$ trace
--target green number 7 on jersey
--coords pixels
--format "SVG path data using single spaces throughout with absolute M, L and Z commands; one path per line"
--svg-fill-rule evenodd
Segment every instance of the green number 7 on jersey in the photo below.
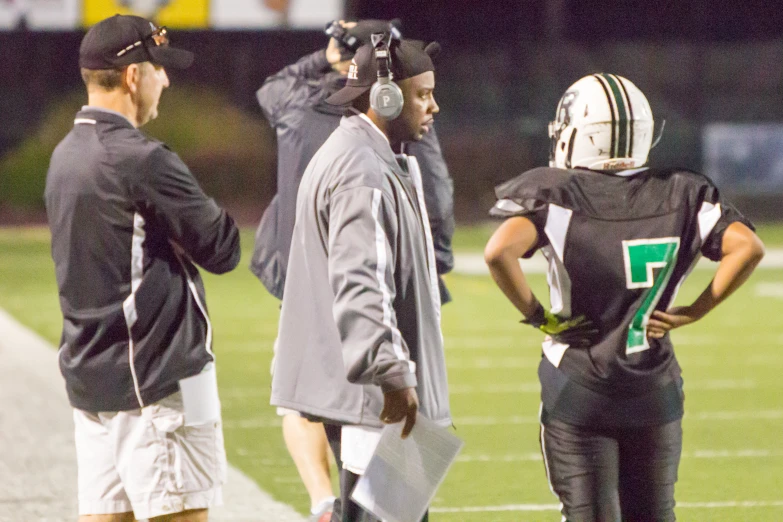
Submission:
M 646 332 L 648 320 L 658 303 L 671 277 L 676 262 L 680 244 L 680 237 L 668 237 L 665 238 L 629 240 L 622 241 L 627 289 L 648 289 L 643 293 L 640 307 L 635 314 L 630 324 L 626 346 L 626 355 L 642 351 L 649 348 Z M 656 274 L 655 269 L 659 269 Z

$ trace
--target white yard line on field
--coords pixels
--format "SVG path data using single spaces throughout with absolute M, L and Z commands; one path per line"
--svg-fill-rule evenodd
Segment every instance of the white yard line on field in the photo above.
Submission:
M 686 421 L 724 421 L 747 420 L 778 420 L 783 419 L 783 410 L 769 410 L 765 411 L 719 411 L 686 413 Z M 454 418 L 454 423 L 458 428 L 464 426 L 489 426 L 539 424 L 538 416 L 519 416 L 513 415 L 504 417 L 492 416 L 467 416 Z M 254 417 L 236 420 L 224 420 L 224 429 L 259 429 L 278 428 L 282 425 L 280 417 L 268 416 Z
M 472 512 L 476 513 L 493 512 L 528 512 L 551 511 L 560 511 L 560 504 L 514 504 L 512 505 L 484 506 L 462 507 L 433 507 L 428 510 L 432 513 L 467 513 Z M 676 509 L 705 509 L 738 508 L 781 507 L 783 507 L 783 500 L 777 501 L 729 501 L 707 502 L 676 502 Z
M 742 449 L 738 450 L 699 450 L 682 453 L 682 459 L 704 459 L 708 460 L 719 459 L 773 458 L 783 457 L 783 450 Z M 461 455 L 457 457 L 456 462 L 463 463 L 484 463 L 537 462 L 542 460 L 540 452 L 532 452 L 530 453 L 497 455 L 477 454 L 473 455 L 469 454 Z
M 493 356 L 484 354 L 480 356 L 447 356 L 446 361 L 448 370 L 504 370 L 533 369 L 538 368 L 541 359 L 531 358 L 529 354 L 512 357 L 507 355 L 499 356 Z M 741 366 L 752 367 L 757 366 L 772 367 L 783 366 L 783 356 L 770 351 L 768 355 L 738 355 L 729 364 L 734 367 Z M 727 364 L 726 359 L 713 354 L 691 353 L 685 353 L 677 357 L 682 368 L 707 367 L 713 367 Z M 775 342 L 783 346 L 783 337 Z
M 77 511 L 76 470 L 73 430 L 72 410 L 68 403 L 63 380 L 58 368 L 57 352 L 51 345 L 0 309 L 0 398 L 3 426 L 13 426 L 13 429 L 0 429 L 0 469 L 5 470 L 0 475 L 0 503 L 6 520 L 46 520 L 52 522 L 75 520 Z M 289 506 L 276 501 L 236 468 L 229 466 L 227 482 L 223 489 L 225 506 L 210 510 L 210 520 L 218 522 L 304 522 L 304 518 Z
M 478 394 L 504 394 L 527 393 L 540 393 L 541 389 L 538 381 L 513 384 L 495 384 L 473 385 L 457 384 L 449 386 L 449 395 L 455 395 Z M 754 389 L 758 388 L 758 384 L 752 380 L 716 380 L 694 381 L 688 380 L 685 384 L 687 391 L 700 390 L 725 390 Z
M 761 297 L 770 297 L 774 298 L 783 299 L 783 283 L 763 282 L 755 285 L 755 295 Z
M 488 270 L 482 253 L 474 252 L 457 252 L 454 256 L 455 259 L 454 272 L 458 274 L 467 275 L 488 275 Z M 779 269 L 783 268 L 783 249 L 768 249 L 758 268 L 763 269 Z M 543 256 L 538 252 L 530 259 L 526 259 L 520 260 L 520 264 L 526 273 L 546 273 L 548 266 Z M 715 270 L 718 264 L 703 258 L 697 263 L 696 270 Z
M 702 412 L 686 412 L 685 417 L 686 421 L 724 421 L 747 420 L 778 420 L 783 419 L 783 410 L 763 410 L 761 411 L 724 411 Z M 454 425 L 458 428 L 462 426 L 488 426 L 505 425 L 528 424 L 538 424 L 539 420 L 537 416 L 508 416 L 504 417 L 492 416 L 471 416 L 469 417 L 458 417 L 454 418 Z
M 522 357 L 453 357 L 446 360 L 448 369 L 463 369 L 486 370 L 508 369 L 529 368 L 537 368 L 539 364 L 540 360 L 528 360 Z

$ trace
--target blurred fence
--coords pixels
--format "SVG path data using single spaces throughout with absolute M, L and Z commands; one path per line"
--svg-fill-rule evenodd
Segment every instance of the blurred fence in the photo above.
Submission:
M 724 191 L 730 194 L 741 209 L 756 219 L 783 219 L 783 188 L 771 166 L 783 163 L 783 151 L 774 146 L 783 116 L 783 40 L 744 43 L 616 42 L 593 45 L 571 42 L 520 42 L 478 49 L 446 47 L 438 64 L 436 96 L 442 109 L 436 123 L 455 184 L 456 215 L 461 222 L 483 219 L 493 200 L 492 188 L 497 183 L 548 159 L 546 126 L 564 89 L 583 75 L 604 70 L 628 77 L 647 94 L 657 119 L 667 119 L 662 144 L 652 152 L 653 165 L 674 165 L 700 170 L 712 166 Z M 254 93 L 266 76 L 325 44 L 322 34 L 311 31 L 245 31 L 237 32 L 181 31 L 174 34 L 176 43 L 196 51 L 197 61 L 191 69 L 172 73 L 172 90 L 164 95 L 160 121 L 149 126 L 150 133 L 170 142 L 178 130 L 204 126 L 194 147 L 172 144 L 206 186 L 221 201 L 245 211 L 249 221 L 257 218 L 274 190 L 274 138 L 255 103 Z M 0 33 L 0 93 L 0 114 L 0 219 L 8 219 L 18 208 L 40 211 L 42 200 L 38 196 L 50 150 L 70 125 L 69 119 L 85 98 L 76 65 L 81 32 L 41 33 L 19 31 Z M 238 141 L 224 130 L 234 120 L 256 138 Z M 194 91 L 218 102 L 176 110 L 173 106 L 193 100 Z M 221 112 L 220 103 L 237 115 L 232 121 L 218 121 L 205 110 Z M 731 175 L 720 177 L 714 166 L 731 160 Z M 185 98 L 173 95 L 180 88 L 190 93 Z

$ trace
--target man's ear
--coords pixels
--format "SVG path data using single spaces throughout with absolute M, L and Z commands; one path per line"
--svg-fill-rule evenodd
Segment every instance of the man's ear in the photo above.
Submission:
M 123 88 L 128 92 L 135 95 L 138 91 L 139 82 L 141 77 L 141 64 L 134 63 L 127 66 L 123 75 Z

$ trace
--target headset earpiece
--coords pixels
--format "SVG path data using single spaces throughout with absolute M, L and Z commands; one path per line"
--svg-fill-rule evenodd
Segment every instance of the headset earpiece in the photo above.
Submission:
M 374 48 L 374 52 L 378 67 L 377 80 L 373 85 L 370 92 L 370 105 L 374 112 L 385 119 L 392 120 L 398 117 L 402 111 L 404 100 L 402 92 L 398 85 L 393 80 L 393 74 L 391 70 L 391 52 L 390 47 L 392 35 L 388 34 L 388 41 L 386 35 L 382 33 L 372 34 L 372 41 Z

